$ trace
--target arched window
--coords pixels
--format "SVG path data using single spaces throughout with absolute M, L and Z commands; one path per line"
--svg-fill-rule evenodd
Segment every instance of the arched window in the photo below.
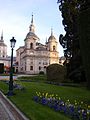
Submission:
M 56 51 L 56 47 L 54 45 L 53 47 L 53 51 Z
M 30 49 L 33 49 L 33 43 L 30 43 Z

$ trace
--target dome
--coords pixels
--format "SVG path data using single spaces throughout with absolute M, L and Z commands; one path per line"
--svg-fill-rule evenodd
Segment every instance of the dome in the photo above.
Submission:
M 57 39 L 55 37 L 51 35 L 48 39 L 48 41 L 55 40 Z
M 51 35 L 48 39 L 48 42 L 54 40 L 56 41 L 56 38 L 54 37 L 52 27 L 51 30 Z
M 31 37 L 36 38 L 34 39 L 39 39 L 37 35 L 35 33 L 35 27 L 33 23 L 33 16 L 32 14 L 31 24 L 29 28 L 29 31 L 26 36 L 25 40 Z
M 38 39 L 39 39 L 37 35 L 33 32 L 30 31 L 26 36 L 26 39 L 30 37 L 34 37 Z
M 7 46 L 5 43 L 1 42 L 0 41 L 0 46 Z

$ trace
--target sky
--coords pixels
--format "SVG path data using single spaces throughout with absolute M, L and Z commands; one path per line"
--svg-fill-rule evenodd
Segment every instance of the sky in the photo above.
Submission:
M 50 38 L 49 37 L 51 34 L 51 28 L 53 28 L 53 33 L 57 40 L 58 44 L 58 48 L 59 56 L 63 56 L 63 49 L 59 43 L 59 35 L 61 34 L 65 34 L 65 32 L 62 23 L 62 19 L 61 14 L 59 10 L 59 5 L 57 4 L 57 0 L 0 0 L 0 30 L 1 34 L 3 29 L 3 35 L 4 41 L 7 45 L 7 50 L 8 50 L 7 54 L 10 56 L 11 55 L 10 40 L 13 37 L 15 37 L 16 41 L 16 44 L 14 50 L 14 57 L 16 54 L 16 49 L 20 48 L 18 47 L 24 45 L 24 40 L 26 36 L 29 31 L 29 27 L 31 22 L 32 13 L 33 13 L 34 19 L 35 31 L 36 35 L 40 38 L 40 43 L 45 44 L 46 38 Z

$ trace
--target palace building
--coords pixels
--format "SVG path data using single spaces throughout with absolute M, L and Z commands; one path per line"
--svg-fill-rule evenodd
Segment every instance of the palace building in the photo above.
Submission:
M 59 52 L 57 51 L 57 47 L 58 43 L 56 39 L 53 34 L 53 30 L 51 28 L 51 34 L 47 41 L 46 41 L 45 45 L 39 42 L 40 39 L 39 38 L 36 34 L 35 31 L 35 27 L 33 21 L 33 16 L 32 14 L 31 25 L 30 23 L 29 31 L 26 36 L 24 40 L 24 46 L 19 47 L 16 51 L 16 64 L 17 62 L 16 70 L 17 72 L 29 74 L 37 74 L 41 72 L 39 71 L 44 71 L 42 72 L 46 73 L 46 67 L 51 64 L 56 63 L 60 64 L 59 63 Z

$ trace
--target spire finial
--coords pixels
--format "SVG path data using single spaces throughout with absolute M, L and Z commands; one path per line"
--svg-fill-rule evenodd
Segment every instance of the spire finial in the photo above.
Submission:
M 46 44 L 47 42 L 47 36 L 46 38 Z
M 32 14 L 32 18 L 31 22 L 33 25 L 33 11 Z
M 1 35 L 1 39 L 3 42 L 3 29 Z
M 51 26 L 51 36 L 53 36 L 53 28 Z
M 35 32 L 35 27 L 33 23 L 33 12 L 32 14 L 31 25 L 28 27 L 30 28 L 29 31 L 31 32 Z

